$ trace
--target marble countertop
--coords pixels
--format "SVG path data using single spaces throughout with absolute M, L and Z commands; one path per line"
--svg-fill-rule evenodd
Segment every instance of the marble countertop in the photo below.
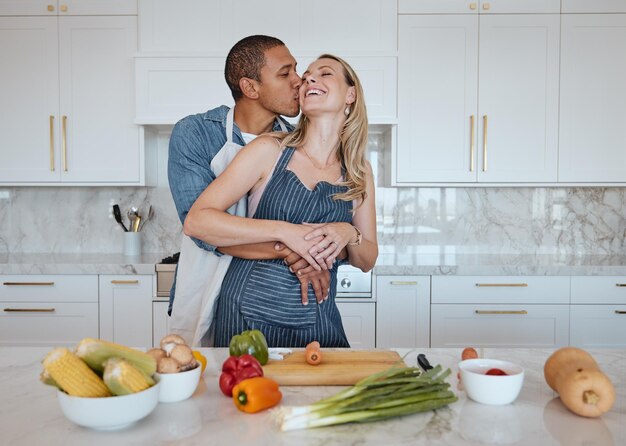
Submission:
M 539 275 L 559 275 L 564 276 L 587 275 L 626 276 L 626 255 L 579 255 L 533 254 L 459 253 L 434 254 L 417 249 L 393 250 L 388 247 L 382 247 L 374 271 L 376 275 Z M 137 257 L 128 257 L 118 253 L 51 254 L 47 253 L 0 253 L 0 274 L 154 274 L 154 264 L 172 253 L 145 253 Z
M 117 445 L 204 445 L 208 444 L 245 445 L 394 445 L 399 444 L 430 445 L 474 445 L 478 444 L 537 445 L 626 445 L 626 350 L 590 350 L 602 369 L 612 380 L 618 393 L 615 406 L 600 419 L 586 419 L 570 413 L 545 383 L 542 372 L 544 363 L 552 350 L 522 349 L 486 349 L 480 352 L 484 357 L 504 359 L 520 364 L 525 368 L 525 382 L 519 397 L 513 404 L 505 406 L 485 406 L 467 399 L 464 392 L 457 389 L 456 371 L 461 349 L 421 349 L 433 364 L 439 363 L 454 370 L 450 380 L 459 400 L 446 409 L 361 425 L 357 424 L 284 433 L 277 430 L 268 411 L 252 415 L 239 412 L 230 400 L 222 395 L 218 388 L 219 369 L 227 354 L 226 349 L 203 349 L 210 363 L 193 397 L 180 403 L 159 404 L 152 414 L 135 424 L 120 431 L 99 432 L 74 425 L 61 414 L 54 389 L 38 382 L 42 358 L 49 349 L 34 347 L 1 347 L 0 352 L 0 393 L 4 402 L 0 407 L 0 430 L 3 444 L 18 446 L 49 444 L 104 446 Z M 338 392 L 339 387 L 282 387 L 283 405 L 304 405 Z M 398 349 L 409 365 L 415 365 L 417 350 Z

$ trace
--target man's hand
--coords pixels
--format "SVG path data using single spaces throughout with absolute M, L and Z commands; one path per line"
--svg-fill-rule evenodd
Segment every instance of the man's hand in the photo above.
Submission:
M 308 305 L 308 287 L 310 283 L 313 288 L 316 298 L 318 304 L 320 304 L 327 299 L 330 291 L 330 274 L 329 270 L 319 271 L 313 271 L 307 274 L 296 275 L 301 283 L 302 305 Z

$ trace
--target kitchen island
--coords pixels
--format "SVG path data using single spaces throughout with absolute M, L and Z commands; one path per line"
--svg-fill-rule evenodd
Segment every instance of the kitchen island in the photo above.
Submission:
M 269 411 L 253 415 L 238 412 L 230 399 L 223 396 L 217 387 L 221 365 L 227 354 L 227 349 L 202 349 L 208 360 L 208 366 L 197 390 L 190 399 L 179 403 L 161 404 L 148 417 L 125 429 L 116 431 L 95 431 L 74 425 L 64 417 L 60 410 L 54 389 L 39 383 L 40 361 L 50 349 L 37 347 L 1 347 L 0 352 L 0 445 L 90 445 L 229 445 L 391 445 L 395 444 L 436 445 L 512 444 L 527 445 L 626 445 L 626 350 L 589 350 L 602 369 L 614 383 L 617 393 L 616 403 L 611 411 L 599 419 L 585 419 L 568 412 L 543 380 L 543 364 L 553 350 L 525 349 L 479 349 L 483 357 L 509 360 L 525 367 L 525 383 L 516 402 L 506 406 L 485 406 L 467 399 L 463 391 L 458 390 L 456 374 L 461 349 L 397 349 L 409 365 L 416 365 L 417 352 L 425 353 L 432 365 L 440 364 L 453 370 L 449 381 L 460 399 L 446 409 L 366 424 L 355 424 L 301 431 L 279 432 Z M 283 387 L 283 405 L 304 405 L 338 392 L 338 387 Z

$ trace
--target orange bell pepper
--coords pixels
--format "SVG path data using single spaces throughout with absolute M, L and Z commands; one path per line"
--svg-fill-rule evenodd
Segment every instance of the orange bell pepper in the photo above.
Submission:
M 234 403 L 239 410 L 248 413 L 255 413 L 274 406 L 279 403 L 282 398 L 282 394 L 277 383 L 271 379 L 264 377 L 255 377 L 242 381 L 233 388 L 232 393 Z

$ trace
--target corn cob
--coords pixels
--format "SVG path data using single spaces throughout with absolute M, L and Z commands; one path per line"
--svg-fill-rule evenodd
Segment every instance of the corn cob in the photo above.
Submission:
M 150 377 L 146 376 L 141 370 L 133 365 L 128 361 L 124 359 L 115 357 L 108 359 L 105 363 L 104 373 L 103 378 L 106 385 L 114 395 L 125 395 L 142 391 L 154 385 L 154 380 Z
M 60 386 L 54 380 L 50 375 L 44 367 L 40 375 L 40 379 L 44 384 L 55 387 L 61 390 L 62 390 Z
M 46 357 L 43 361 L 43 365 L 46 371 L 62 390 L 72 396 L 89 397 L 104 397 L 112 395 L 104 383 L 101 378 L 73 353 L 68 348 L 54 348 Z
M 156 371 L 156 360 L 151 356 L 146 353 L 118 344 L 97 339 L 85 338 L 78 345 L 76 349 L 77 356 L 87 363 L 97 373 L 102 374 L 104 370 L 104 364 L 110 357 L 119 357 L 127 360 L 142 371 L 148 377 L 152 376 Z

